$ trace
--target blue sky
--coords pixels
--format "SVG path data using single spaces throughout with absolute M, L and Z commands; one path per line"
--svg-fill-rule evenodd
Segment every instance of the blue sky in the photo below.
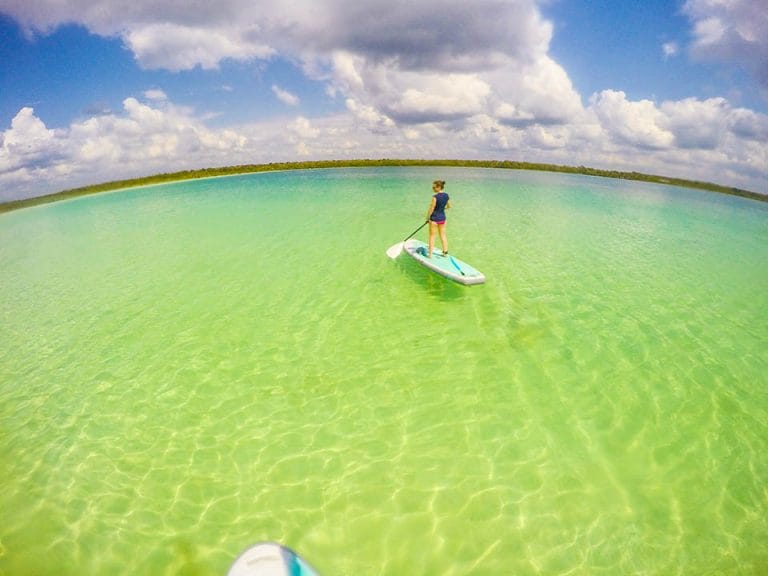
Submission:
M 436 158 L 507 159 L 636 171 L 709 181 L 768 194 L 768 0 L 472 0 L 294 0 L 277 4 L 260 0 L 232 0 L 161 3 L 145 0 L 67 0 L 0 0 L 0 201 L 43 194 L 85 184 L 192 168 L 277 161 L 356 158 Z

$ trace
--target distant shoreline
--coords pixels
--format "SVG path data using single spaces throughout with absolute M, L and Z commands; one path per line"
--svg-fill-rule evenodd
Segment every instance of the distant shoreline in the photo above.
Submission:
M 409 160 L 387 159 L 373 160 L 340 160 L 272 163 L 189 170 L 110 182 L 71 189 L 51 194 L 31 198 L 0 203 L 0 213 L 97 193 L 135 187 L 211 177 L 277 171 L 334 168 L 348 168 L 390 166 L 395 167 L 422 166 L 447 166 L 542 171 L 584 175 L 646 182 L 697 189 L 742 197 L 760 201 L 768 202 L 768 196 L 738 188 L 723 186 L 711 183 L 632 172 L 596 169 L 583 166 L 578 167 L 539 163 L 508 161 L 463 160 Z

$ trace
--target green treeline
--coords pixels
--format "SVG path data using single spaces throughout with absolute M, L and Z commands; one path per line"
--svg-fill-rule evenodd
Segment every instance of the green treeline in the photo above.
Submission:
M 583 166 L 574 167 L 549 164 L 509 161 L 463 160 L 418 160 L 384 159 L 374 160 L 363 159 L 359 160 L 340 160 L 272 163 L 211 168 L 164 173 L 146 177 L 108 182 L 64 191 L 28 199 L 13 201 L 0 204 L 0 213 L 18 209 L 85 195 L 131 187 L 151 185 L 183 180 L 272 171 L 338 168 L 392 166 L 450 166 L 545 171 L 642 181 L 704 190 L 745 197 L 762 201 L 768 201 L 768 196 L 736 188 L 703 182 L 638 173 L 596 169 Z

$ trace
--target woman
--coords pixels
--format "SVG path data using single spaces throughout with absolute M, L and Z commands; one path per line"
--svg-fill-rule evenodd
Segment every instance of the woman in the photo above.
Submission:
M 432 188 L 434 193 L 427 214 L 427 221 L 429 221 L 429 232 L 428 257 L 431 258 L 434 247 L 436 233 L 439 233 L 442 246 L 443 255 L 448 255 L 448 244 L 445 227 L 446 225 L 446 217 L 445 210 L 451 207 L 450 199 L 447 193 L 443 191 L 445 185 L 445 181 L 437 180 L 433 182 Z

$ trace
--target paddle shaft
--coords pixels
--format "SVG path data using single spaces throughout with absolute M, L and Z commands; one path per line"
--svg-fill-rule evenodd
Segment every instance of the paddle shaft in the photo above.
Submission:
M 429 221 L 427 220 L 420 226 L 415 230 L 408 236 L 403 240 L 403 242 L 407 241 L 409 239 L 413 236 L 426 225 Z

